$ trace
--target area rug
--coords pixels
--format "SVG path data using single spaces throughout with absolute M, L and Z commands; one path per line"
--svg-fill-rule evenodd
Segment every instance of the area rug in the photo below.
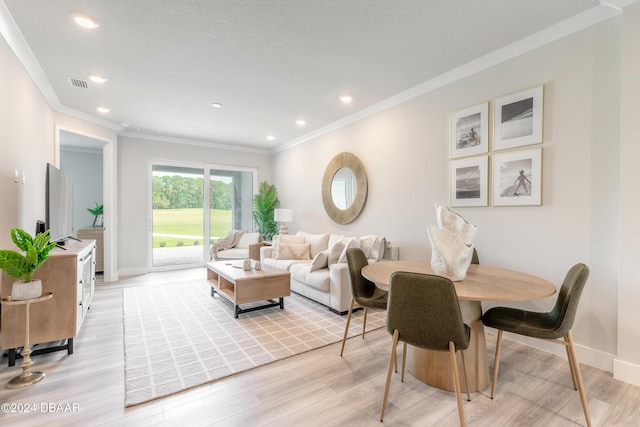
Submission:
M 204 279 L 183 282 L 123 289 L 125 372 L 125 406 L 135 405 L 220 379 L 237 373 L 341 341 L 347 316 L 337 315 L 318 303 L 293 293 L 285 299 L 285 310 L 275 307 L 243 314 L 235 320 L 232 307 L 218 296 L 210 297 L 210 285 Z M 367 331 L 384 327 L 385 311 L 370 309 L 367 318 Z M 363 310 L 352 315 L 349 337 L 362 333 Z

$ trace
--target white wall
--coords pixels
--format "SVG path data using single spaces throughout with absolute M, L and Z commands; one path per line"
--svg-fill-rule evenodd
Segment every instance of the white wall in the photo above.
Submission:
M 258 168 L 258 182 L 271 181 L 271 171 L 270 156 L 257 150 L 235 151 L 209 148 L 202 146 L 141 139 L 124 135 L 118 139 L 118 156 L 119 230 L 118 262 L 120 275 L 140 274 L 148 271 L 147 264 L 148 241 L 147 234 L 147 208 L 148 160 L 154 160 L 218 164 Z
M 617 269 L 619 250 L 618 222 L 620 193 L 618 188 L 619 130 L 620 18 L 615 18 L 383 111 L 274 156 L 273 173 L 283 206 L 294 209 L 294 221 L 289 225 L 290 233 L 301 229 L 312 232 L 330 231 L 353 235 L 375 233 L 382 234 L 399 247 L 401 259 L 429 259 L 430 251 L 426 230 L 427 224 L 435 224 L 435 203 L 448 204 L 449 184 L 448 123 L 451 112 L 524 89 L 544 84 L 543 202 L 540 207 L 508 207 L 456 208 L 460 213 L 479 228 L 476 244 L 481 262 L 536 274 L 560 285 L 568 269 L 577 262 L 584 262 L 591 268 L 591 275 L 583 296 L 573 332 L 580 360 L 611 371 L 617 347 Z M 320 192 L 324 169 L 333 156 L 342 151 L 352 152 L 362 160 L 367 171 L 369 191 L 363 214 L 351 224 L 344 226 L 333 223 L 324 212 Z M 547 311 L 556 298 L 518 305 Z
M 31 233 L 35 232 L 36 221 L 45 219 L 45 187 L 46 163 L 54 161 L 54 125 L 53 112 L 31 80 L 3 37 L 0 38 L 0 113 L 0 248 L 14 248 L 9 236 L 9 228 L 20 227 Z M 14 183 L 14 173 L 16 169 L 25 176 L 25 183 Z
M 620 206 L 620 270 L 618 312 L 618 342 L 616 362 L 614 366 L 614 377 L 640 385 L 640 311 L 640 276 L 637 271 L 640 263 L 640 193 L 635 186 L 640 179 L 640 128 L 637 123 L 640 112 L 640 58 L 638 51 L 640 40 L 640 4 L 625 9 L 623 17 L 622 60 L 622 88 L 620 192 L 622 196 Z

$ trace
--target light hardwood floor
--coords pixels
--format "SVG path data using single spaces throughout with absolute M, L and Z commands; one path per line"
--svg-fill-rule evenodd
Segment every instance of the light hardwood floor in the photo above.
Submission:
M 391 342 L 390 335 L 383 329 L 368 334 L 364 340 L 359 337 L 348 340 L 343 358 L 339 357 L 340 343 L 335 344 L 142 405 L 124 408 L 124 360 L 123 355 L 122 288 L 129 286 L 151 286 L 163 282 L 207 277 L 204 268 L 177 272 L 155 273 L 107 284 L 98 284 L 91 308 L 75 344 L 75 355 L 59 352 L 35 357 L 34 370 L 43 370 L 47 376 L 42 382 L 24 390 L 7 390 L 3 385 L 21 371 L 18 367 L 7 368 L 7 359 L 3 358 L 0 370 L 0 402 L 28 406 L 32 413 L 0 413 L 0 426 L 42 426 L 141 426 L 172 425 L 209 426 L 380 426 L 379 415 Z M 500 375 L 495 400 L 489 398 L 489 389 L 471 395 L 471 402 L 464 401 L 464 410 L 468 426 L 561 426 L 585 424 L 578 392 L 573 389 L 566 359 L 504 339 L 502 349 Z M 433 389 L 407 374 L 404 384 L 394 373 L 384 424 L 388 426 L 458 426 L 457 408 L 454 394 Z M 640 388 L 614 380 L 608 372 L 581 365 L 593 426 L 640 426 Z M 493 363 L 496 335 L 487 330 L 489 361 Z

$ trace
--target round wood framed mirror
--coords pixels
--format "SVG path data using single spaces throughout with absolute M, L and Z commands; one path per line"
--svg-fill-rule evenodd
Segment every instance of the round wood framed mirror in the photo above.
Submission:
M 335 156 L 329 163 L 324 174 L 322 186 L 322 198 L 325 210 L 331 219 L 337 223 L 342 224 L 347 224 L 355 220 L 361 212 L 364 206 L 367 195 L 367 179 L 364 167 L 358 158 L 354 155 L 346 151 Z

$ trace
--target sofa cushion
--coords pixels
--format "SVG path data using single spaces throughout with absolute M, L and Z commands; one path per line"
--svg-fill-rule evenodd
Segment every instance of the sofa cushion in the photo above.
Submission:
M 249 258 L 249 250 L 235 247 L 233 248 L 218 251 L 216 258 L 218 260 L 233 260 L 244 259 Z
M 306 260 L 310 259 L 310 244 L 308 243 L 293 244 L 285 243 L 280 243 L 278 250 L 276 254 L 276 259 L 280 260 L 283 259 L 287 259 Z
M 295 260 L 291 259 L 287 260 L 277 260 L 274 258 L 266 258 L 263 260 L 263 264 L 266 265 L 277 268 L 282 270 L 289 271 L 292 266 L 298 264 L 309 265 L 311 260 Z
M 255 232 L 257 233 L 244 233 L 240 238 L 238 242 L 235 246 L 235 248 L 245 249 L 249 249 L 249 245 L 258 243 L 260 239 L 260 233 Z
M 329 233 L 319 234 L 312 234 L 300 231 L 295 235 L 305 237 L 305 242 L 311 244 L 310 251 L 310 257 L 313 258 L 320 252 L 324 250 L 328 249 Z
M 328 257 L 329 251 L 327 248 L 327 250 L 319 252 L 318 253 L 313 259 L 310 267 L 310 271 L 313 271 L 328 267 Z
M 342 235 L 331 234 L 329 237 L 328 246 L 328 248 L 331 248 L 336 242 L 340 242 L 343 240 L 344 236 Z
M 314 271 L 310 271 L 310 264 L 295 264 L 290 267 L 291 279 L 304 284 L 307 286 L 326 292 L 330 292 L 330 273 L 329 269 L 322 269 Z

